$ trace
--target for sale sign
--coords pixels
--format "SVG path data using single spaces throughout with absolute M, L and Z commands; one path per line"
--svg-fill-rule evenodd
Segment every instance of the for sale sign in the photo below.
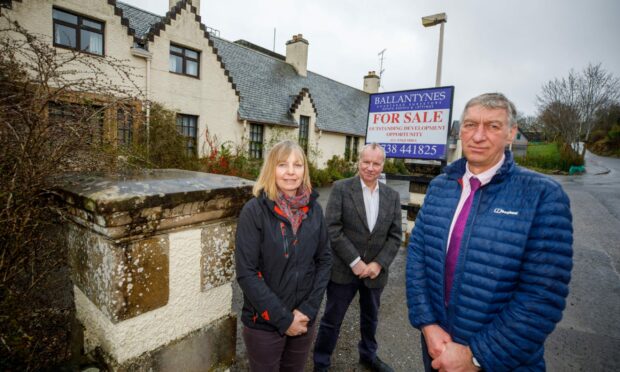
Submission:
M 372 94 L 370 96 L 366 143 L 378 143 L 385 149 L 387 158 L 401 158 L 445 160 L 446 156 L 448 131 L 451 120 L 454 86 Z

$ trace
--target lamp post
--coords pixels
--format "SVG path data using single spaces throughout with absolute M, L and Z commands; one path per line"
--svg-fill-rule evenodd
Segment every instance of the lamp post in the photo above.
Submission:
M 422 23 L 424 27 L 431 27 L 440 24 L 440 33 L 439 46 L 437 66 L 436 79 L 436 85 L 437 87 L 441 85 L 442 56 L 443 54 L 443 45 L 444 25 L 447 21 L 447 17 L 446 13 L 438 13 L 430 16 L 422 17 Z

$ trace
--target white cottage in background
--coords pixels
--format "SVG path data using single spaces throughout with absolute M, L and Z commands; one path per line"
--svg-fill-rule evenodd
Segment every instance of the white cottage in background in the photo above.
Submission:
M 31 32 L 47 36 L 59 51 L 70 49 L 92 54 L 95 64 L 99 57 L 121 59 L 134 70 L 135 94 L 139 94 L 143 102 L 157 102 L 176 112 L 179 130 L 188 138 L 187 149 L 203 157 L 208 149 L 205 145 L 205 132 L 217 136 L 220 143 L 228 142 L 245 148 L 250 157 L 263 158 L 266 146 L 280 138 L 296 138 L 320 168 L 334 155 L 354 158 L 364 141 L 369 95 L 378 91 L 379 78 L 373 71 L 364 78 L 364 90 L 353 88 L 308 70 L 307 61 L 309 43 L 300 33 L 287 42 L 286 57 L 243 40 L 232 42 L 219 37 L 219 32 L 206 27 L 201 21 L 199 0 L 170 1 L 168 14 L 160 16 L 115 0 L 2 0 L 2 11 Z M 132 139 L 131 133 L 142 122 L 119 123 L 115 112 L 107 112 L 102 124 L 106 138 L 121 145 Z M 127 84 L 121 77 L 110 73 L 110 78 L 114 84 Z M 149 104 L 142 104 L 141 108 L 148 116 Z

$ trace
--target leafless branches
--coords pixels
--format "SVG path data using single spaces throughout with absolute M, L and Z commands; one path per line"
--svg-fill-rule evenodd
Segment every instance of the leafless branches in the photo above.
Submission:
M 142 96 L 135 82 L 136 77 L 125 61 L 54 48 L 48 37 L 32 34 L 4 16 L 0 16 L 0 317 L 11 318 L 11 322 L 0 321 L 0 356 L 2 360 L 26 358 L 30 366 L 36 369 L 37 364 L 30 358 L 48 345 L 24 342 L 33 338 L 27 319 L 21 322 L 6 314 L 33 289 L 49 279 L 48 273 L 66 262 L 63 245 L 54 224 L 53 204 L 49 196 L 61 173 L 73 170 L 99 171 L 114 165 L 116 161 L 115 152 L 108 151 L 114 138 L 107 127 L 108 122 L 121 110 L 126 110 Z
M 576 149 L 580 140 L 587 142 L 596 123 L 596 116 L 598 112 L 606 109 L 620 99 L 620 80 L 602 68 L 601 64 L 594 65 L 590 64 L 580 73 L 571 70 L 567 77 L 553 79 L 543 85 L 541 93 L 537 97 L 540 118 L 544 123 L 548 131 Z

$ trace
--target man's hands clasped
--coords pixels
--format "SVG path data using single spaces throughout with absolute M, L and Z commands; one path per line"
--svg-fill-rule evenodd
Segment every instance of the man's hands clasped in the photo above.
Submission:
M 362 279 L 366 278 L 375 279 L 380 273 L 382 269 L 381 265 L 376 262 L 372 262 L 367 264 L 360 259 L 352 268 L 353 273 L 359 278 Z

